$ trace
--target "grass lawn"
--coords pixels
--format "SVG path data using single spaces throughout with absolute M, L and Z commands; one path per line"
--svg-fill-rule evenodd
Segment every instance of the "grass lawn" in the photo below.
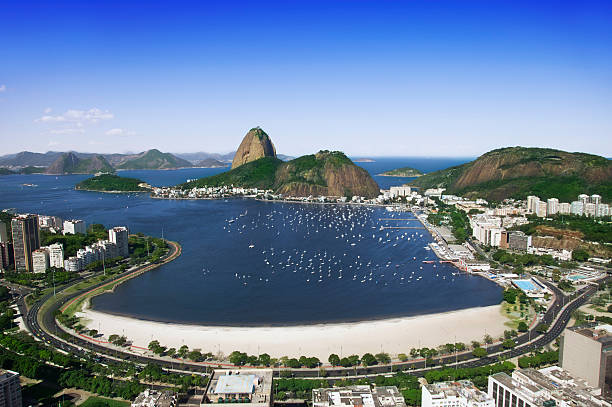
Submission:
M 88 398 L 85 402 L 80 405 L 82 407 L 99 407 L 103 406 L 114 407 L 124 407 L 132 405 L 130 402 L 111 399 L 93 396 Z

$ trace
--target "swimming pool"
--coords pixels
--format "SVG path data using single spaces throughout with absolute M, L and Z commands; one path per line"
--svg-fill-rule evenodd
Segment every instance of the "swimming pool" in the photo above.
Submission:
M 531 280 L 513 280 L 512 282 L 519 288 L 524 291 L 538 291 L 540 288 L 534 284 Z

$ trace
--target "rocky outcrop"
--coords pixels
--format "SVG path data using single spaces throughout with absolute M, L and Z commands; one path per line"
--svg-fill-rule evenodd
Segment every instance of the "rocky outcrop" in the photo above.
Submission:
M 89 158 L 80 158 L 73 152 L 63 154 L 46 169 L 45 173 L 57 175 L 66 174 L 91 174 L 99 172 L 113 172 L 114 170 L 104 157 L 100 155 L 96 155 Z
M 250 130 L 243 139 L 233 159 L 232 166 L 231 168 L 234 169 L 246 163 L 254 161 L 263 157 L 276 157 L 276 150 L 269 136 L 260 128 L 257 127 Z

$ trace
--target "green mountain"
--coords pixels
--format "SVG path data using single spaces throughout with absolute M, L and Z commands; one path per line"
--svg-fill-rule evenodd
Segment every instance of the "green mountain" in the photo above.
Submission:
M 179 158 L 169 153 L 163 153 L 156 149 L 152 149 L 134 156 L 127 157 L 127 159 L 116 165 L 116 169 L 171 169 L 187 167 L 191 167 L 192 165 L 189 161 Z
M 421 176 L 424 174 L 422 172 L 414 168 L 410 167 L 403 167 L 381 173 L 380 176 L 406 177 L 416 177 Z
M 102 155 L 96 155 L 89 158 L 79 158 L 75 153 L 69 152 L 71 153 L 64 153 L 51 164 L 45 171 L 46 174 L 52 174 L 56 175 L 67 174 L 90 174 L 100 172 L 114 172 L 114 169 Z
M 543 199 L 555 197 L 564 202 L 572 202 L 581 193 L 601 195 L 606 202 L 612 200 L 612 161 L 600 156 L 582 153 L 571 153 L 558 150 L 541 148 L 509 147 L 491 151 L 468 163 L 427 174 L 414 180 L 409 184 L 423 188 L 445 187 L 449 193 L 470 197 L 480 197 L 491 200 L 498 201 L 508 198 L 524 199 L 529 195 L 536 195 Z
M 140 185 L 145 184 L 145 182 L 139 179 L 126 177 L 122 177 L 112 174 L 104 174 L 83 180 L 74 187 L 78 190 L 99 191 L 103 191 L 110 192 L 108 191 L 121 192 L 136 192 L 147 191 L 151 189 Z
M 180 185 L 181 188 L 188 189 L 195 187 L 230 185 L 253 188 L 271 189 L 278 193 L 290 196 L 316 196 L 320 195 L 333 196 L 350 196 L 357 195 L 370 198 L 379 195 L 379 186 L 363 168 L 357 166 L 341 152 L 335 151 L 320 151 L 319 153 L 300 157 L 290 161 L 284 162 L 274 157 L 264 157 L 241 165 L 233 170 L 210 177 L 203 178 Z

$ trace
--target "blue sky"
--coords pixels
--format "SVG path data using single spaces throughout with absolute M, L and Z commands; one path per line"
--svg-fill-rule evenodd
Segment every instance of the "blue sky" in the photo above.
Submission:
M 323 149 L 340 149 L 352 155 L 475 156 L 494 148 L 517 145 L 550 147 L 612 156 L 612 2 L 433 1 L 307 1 L 136 2 L 53 2 L 3 1 L 0 6 L 0 152 L 67 150 L 106 152 L 141 151 L 152 147 L 171 152 L 227 152 L 235 149 L 248 129 L 258 125 L 268 132 L 280 153 L 299 155 Z

